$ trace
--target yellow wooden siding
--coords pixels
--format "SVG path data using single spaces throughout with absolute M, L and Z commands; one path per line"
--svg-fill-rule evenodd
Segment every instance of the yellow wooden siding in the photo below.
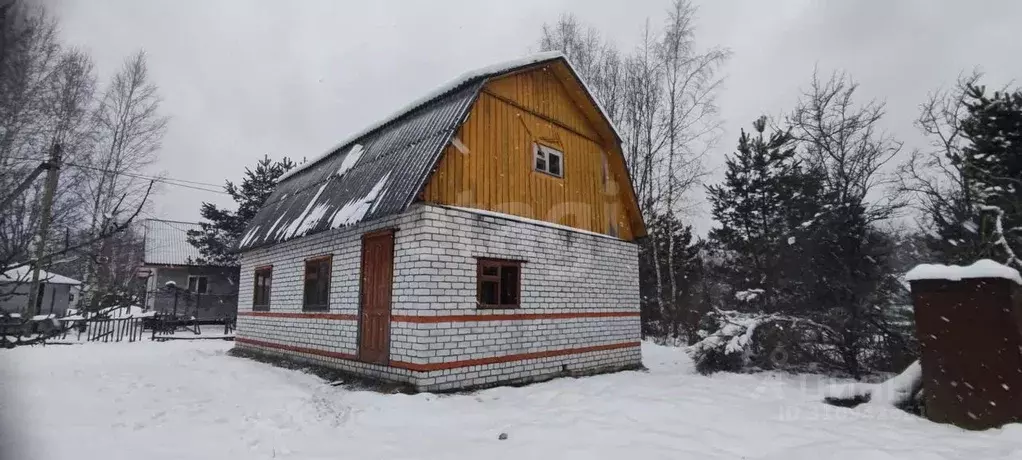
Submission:
M 634 232 L 626 211 L 630 194 L 626 192 L 628 182 L 621 180 L 622 171 L 609 167 L 610 177 L 606 184 L 603 179 L 605 149 L 603 140 L 571 99 L 561 82 L 547 70 L 540 69 L 507 76 L 488 83 L 471 109 L 469 116 L 445 151 L 438 167 L 425 188 L 422 197 L 424 201 L 501 212 L 611 235 L 611 221 L 617 222 L 617 237 L 626 240 L 634 240 Z M 545 144 L 563 152 L 563 178 L 558 178 L 533 170 L 533 143 Z
M 535 70 L 513 74 L 492 81 L 487 84 L 485 90 L 489 93 L 501 98 L 512 101 L 516 104 L 544 117 L 556 120 L 569 128 L 590 139 L 600 140 L 600 136 L 596 132 L 589 121 L 572 99 L 559 79 L 548 67 Z

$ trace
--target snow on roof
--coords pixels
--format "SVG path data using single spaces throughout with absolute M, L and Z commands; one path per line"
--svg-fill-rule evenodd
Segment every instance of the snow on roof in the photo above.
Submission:
M 934 279 L 950 280 L 955 281 L 964 279 L 983 278 L 1001 278 L 1011 280 L 1018 284 L 1022 285 L 1022 277 L 1017 270 L 988 259 L 982 259 L 968 266 L 929 264 L 920 264 L 908 272 L 905 277 L 907 281 Z
M 195 260 L 201 257 L 199 250 L 187 242 L 187 230 L 201 230 L 199 223 L 183 222 L 154 219 L 148 219 L 143 222 L 145 230 L 143 262 L 147 264 L 172 265 L 189 265 L 189 259 Z
M 595 98 L 587 83 L 583 81 L 579 73 L 563 53 L 559 51 L 548 51 L 490 65 L 466 72 L 407 104 L 386 117 L 349 136 L 344 140 L 332 148 L 283 174 L 278 178 L 277 183 L 282 182 L 324 159 L 346 145 L 375 130 L 393 121 L 411 111 L 473 80 L 499 74 L 533 64 L 563 58 L 589 94 L 590 98 L 610 125 L 615 134 L 620 138 L 620 134 L 603 107 Z
M 468 115 L 472 104 L 489 78 L 550 63 L 566 66 L 577 77 L 577 73 L 561 52 L 547 52 L 482 68 L 469 72 L 414 101 L 392 115 L 367 127 L 320 156 L 299 166 L 280 178 L 273 193 L 249 224 L 236 249 L 244 251 L 339 227 L 376 219 L 404 211 L 413 202 L 456 131 Z
M 0 283 L 9 282 L 30 282 L 32 278 L 32 267 L 27 265 L 17 267 L 0 274 Z M 45 283 L 51 284 L 80 285 L 80 281 L 68 277 L 53 273 L 44 270 L 40 270 L 40 280 Z

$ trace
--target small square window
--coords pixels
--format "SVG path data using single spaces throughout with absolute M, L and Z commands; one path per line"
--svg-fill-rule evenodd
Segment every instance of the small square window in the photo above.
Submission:
M 535 159 L 534 164 L 535 170 L 547 174 L 557 177 L 563 177 L 563 153 L 560 151 L 548 146 L 539 144 L 534 144 L 534 155 Z
M 478 259 L 478 296 L 477 300 L 479 308 L 518 308 L 520 303 L 520 292 L 521 262 L 517 261 L 490 259 Z
M 208 281 L 206 276 L 189 276 L 187 282 L 188 286 L 187 287 L 188 292 L 200 294 L 204 294 L 207 293 L 208 287 Z

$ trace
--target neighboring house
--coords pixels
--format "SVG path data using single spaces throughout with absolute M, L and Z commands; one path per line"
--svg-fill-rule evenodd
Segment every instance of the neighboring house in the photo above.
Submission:
M 79 294 L 81 282 L 77 280 L 40 269 L 40 289 L 42 296 L 38 297 L 36 308 L 31 314 L 37 313 L 45 315 L 52 314 L 63 316 L 66 310 L 73 305 Z M 30 295 L 32 284 L 32 268 L 28 266 L 22 266 L 0 273 L 0 311 L 10 313 L 24 313 L 30 300 Z
M 539 380 L 560 375 L 610 371 L 641 367 L 637 239 L 646 235 L 616 131 L 563 55 L 547 53 L 469 73 L 285 175 L 240 240 L 241 284 L 236 346 L 392 381 L 408 383 L 424 392 Z
M 166 313 L 194 315 L 203 320 L 217 319 L 235 315 L 237 310 L 238 278 L 238 267 L 203 265 L 195 263 L 201 256 L 198 249 L 187 242 L 187 230 L 200 229 L 199 224 L 155 219 L 144 220 L 144 248 L 142 266 L 137 272 L 145 287 L 143 294 L 145 309 Z M 174 288 L 168 288 L 167 282 L 173 282 Z

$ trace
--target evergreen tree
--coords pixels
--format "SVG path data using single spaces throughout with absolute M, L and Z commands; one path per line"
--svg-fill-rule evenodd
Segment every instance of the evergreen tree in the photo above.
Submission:
M 995 92 L 991 98 L 986 96 L 984 87 L 971 85 L 969 89 L 967 106 L 969 115 L 962 121 L 962 129 L 969 144 L 964 148 L 965 166 L 964 171 L 969 180 L 969 193 L 973 194 L 982 216 L 982 223 L 978 232 L 982 247 L 988 247 L 991 254 L 1007 264 L 1022 269 L 1022 91 L 1006 92 Z
M 738 307 L 746 305 L 769 312 L 783 311 L 798 308 L 798 293 L 804 283 L 806 264 L 798 262 L 806 237 L 815 230 L 814 219 L 821 215 L 820 200 L 822 185 L 818 174 L 804 168 L 796 156 L 793 140 L 788 132 L 775 132 L 765 138 L 766 118 L 761 118 L 753 124 L 756 134 L 752 136 L 742 130 L 736 152 L 727 159 L 724 183 L 707 187 L 713 217 L 721 225 L 710 232 L 709 238 L 731 260 L 723 267 L 737 298 L 733 299 Z
M 984 225 L 989 226 L 991 222 L 985 222 L 981 213 L 973 202 L 969 194 L 962 191 L 955 191 L 944 197 L 944 203 L 939 206 L 933 206 L 928 214 L 932 230 L 925 238 L 927 247 L 942 264 L 967 265 L 984 258 L 995 258 L 995 249 L 990 240 L 988 231 L 985 239 L 981 230 Z
M 806 315 L 830 327 L 836 334 L 824 338 L 823 343 L 836 351 L 835 356 L 821 356 L 822 360 L 831 362 L 857 379 L 869 367 L 862 359 L 873 349 L 877 338 L 888 338 L 892 341 L 903 341 L 889 324 L 901 288 L 892 272 L 893 241 L 888 235 L 868 223 L 865 206 L 862 202 L 836 203 L 830 204 L 826 213 L 821 216 L 819 230 L 815 235 L 807 259 L 811 265 L 814 279 Z
M 254 170 L 246 167 L 244 176 L 239 187 L 230 181 L 226 182 L 225 190 L 237 204 L 237 211 L 217 207 L 213 203 L 203 202 L 200 213 L 206 221 L 200 224 L 202 230 L 189 230 L 188 235 L 188 242 L 199 249 L 202 256 L 196 263 L 228 266 L 237 265 L 237 257 L 233 251 L 249 223 L 275 188 L 277 179 L 296 165 L 286 157 L 278 162 L 265 157 L 257 163 Z
M 701 268 L 700 252 L 703 244 L 695 238 L 691 226 L 685 225 L 670 214 L 655 214 L 647 219 L 648 238 L 644 240 L 640 249 L 640 305 L 644 336 L 651 336 L 684 340 L 690 343 L 694 341 L 698 323 L 707 306 L 698 296 Z M 666 257 L 672 247 L 675 257 Z M 677 286 L 671 286 L 671 279 L 677 279 Z M 657 280 L 663 284 L 662 291 L 658 289 Z M 654 253 L 661 255 L 658 263 Z M 659 292 L 663 292 L 664 298 L 660 298 Z M 673 259 L 674 267 L 668 265 Z M 672 269 L 675 276 L 669 276 Z

